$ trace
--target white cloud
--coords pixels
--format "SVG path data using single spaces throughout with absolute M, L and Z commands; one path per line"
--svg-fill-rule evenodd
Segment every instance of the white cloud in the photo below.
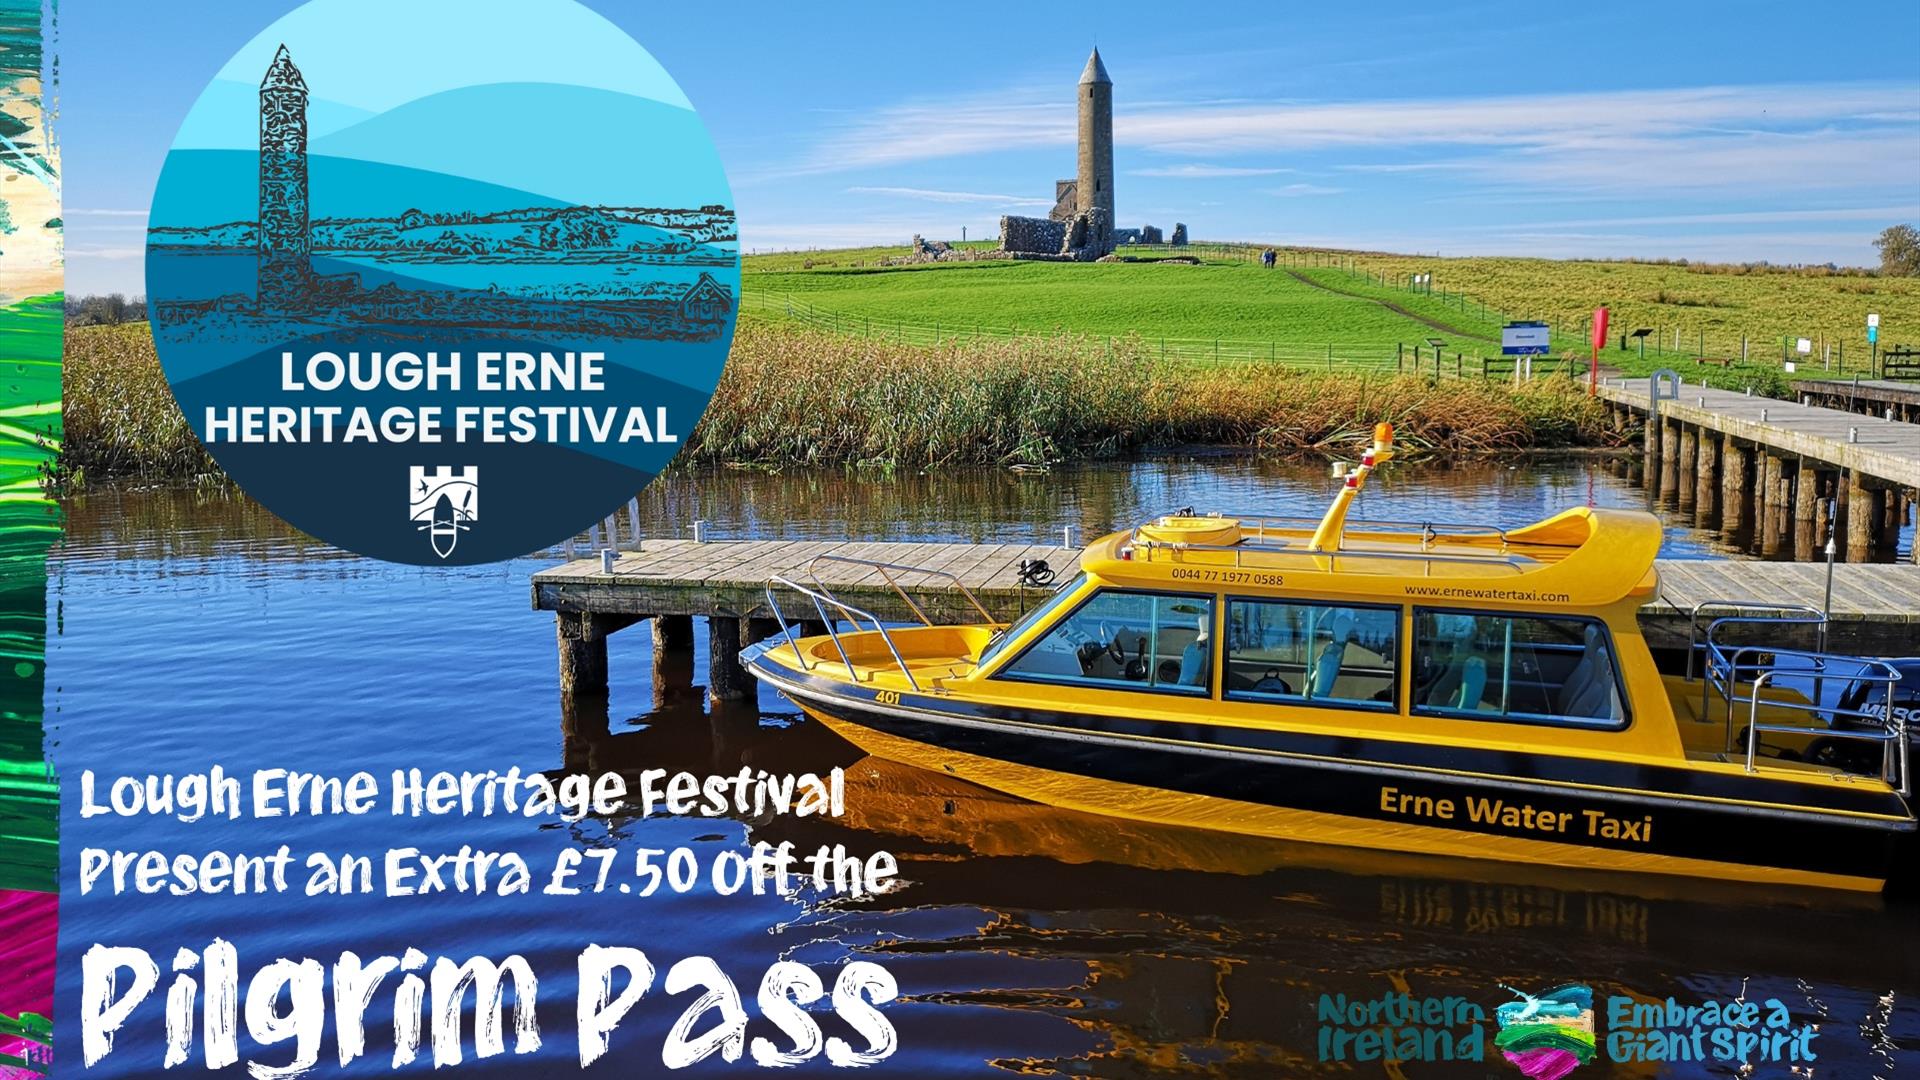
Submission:
M 1893 186 L 1901 170 L 1920 165 L 1920 88 L 1911 83 L 1780 84 L 1345 102 L 1155 102 L 1118 113 L 1115 140 L 1125 147 L 1190 156 L 1325 151 L 1424 156 L 1427 160 L 1342 163 L 1340 168 L 1379 173 L 1435 171 L 1477 176 L 1502 188 L 1543 186 L 1577 191 L 1632 187 L 1645 193 L 1737 189 L 1766 191 Z M 823 172 L 1027 148 L 1072 146 L 1076 136 L 1072 105 L 1052 91 L 1024 89 L 1006 93 L 909 102 L 871 112 L 829 132 L 801 170 Z M 1194 164 L 1189 175 L 1240 167 Z
M 144 258 L 146 252 L 144 247 L 135 246 L 131 247 L 122 246 L 114 247 L 75 247 L 69 246 L 64 253 L 69 259 L 86 258 L 118 261 Z
M 82 208 L 67 208 L 64 213 L 68 216 L 136 217 L 143 218 L 150 216 L 147 210 L 130 209 Z
M 795 167 L 780 171 L 787 175 L 830 172 L 1034 146 L 1071 144 L 1075 140 L 1076 120 L 1071 104 L 1058 103 L 1056 92 L 1033 89 L 937 100 L 921 100 L 885 107 L 850 117 L 847 123 L 832 127 L 825 141 Z
M 1185 164 L 1129 170 L 1129 175 L 1144 177 L 1183 178 L 1224 178 L 1262 176 L 1294 172 L 1298 170 L 1278 167 L 1242 167 L 1201 164 Z
M 857 186 L 846 189 L 850 194 L 875 195 L 956 204 L 987 204 L 1003 206 L 1036 207 L 1052 207 L 1052 200 L 1001 194 L 884 186 Z
M 1174 109 L 1159 113 L 1124 114 L 1116 120 L 1116 140 L 1170 151 L 1249 150 L 1296 150 L 1345 146 L 1468 145 L 1502 147 L 1557 147 L 1610 144 L 1624 138 L 1656 138 L 1746 129 L 1768 130 L 1847 119 L 1875 123 L 1911 123 L 1920 116 L 1912 84 L 1776 85 L 1691 88 L 1312 104 L 1248 104 L 1216 109 Z
M 1267 194 L 1279 197 L 1299 197 L 1328 196 L 1342 193 L 1345 189 L 1307 183 L 1294 183 L 1279 188 L 1267 189 Z
M 1515 223 L 1503 227 L 1510 229 L 1560 229 L 1613 226 L 1748 224 L 1805 221 L 1889 221 L 1920 217 L 1920 205 L 1847 208 L 1809 208 L 1780 210 L 1677 214 L 1631 217 L 1595 218 L 1540 222 Z
M 741 223 L 741 248 L 748 252 L 782 251 L 891 245 L 904 247 L 912 235 L 921 234 L 933 239 L 959 239 L 961 222 L 955 223 L 945 229 L 924 219 L 894 218 L 857 219 L 828 222 L 795 223 L 774 221 L 762 222 L 743 216 Z M 994 226 L 983 223 L 977 228 L 969 228 L 971 239 L 986 239 L 996 235 Z

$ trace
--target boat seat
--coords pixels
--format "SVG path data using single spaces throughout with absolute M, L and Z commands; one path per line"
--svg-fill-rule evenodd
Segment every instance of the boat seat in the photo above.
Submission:
M 1177 672 L 1177 683 L 1181 685 L 1196 686 L 1205 685 L 1209 666 L 1208 661 L 1209 651 L 1205 639 L 1198 639 L 1188 644 L 1183 650 Z
M 1334 617 L 1330 629 L 1331 639 L 1319 654 L 1308 680 L 1308 695 L 1314 697 L 1325 697 L 1331 694 L 1344 660 L 1347 646 L 1353 634 L 1355 619 L 1351 612 L 1343 610 Z
M 1579 717 L 1606 717 L 1614 714 L 1613 697 L 1616 689 L 1612 663 L 1604 644 L 1604 638 L 1598 626 L 1589 625 L 1585 630 L 1582 656 L 1570 673 L 1555 702 L 1559 715 Z
M 1478 709 L 1482 703 L 1488 678 L 1486 660 L 1478 656 L 1456 657 L 1429 690 L 1424 703 L 1430 706 L 1452 709 Z
M 1482 703 L 1488 678 L 1486 660 L 1478 656 L 1467 659 L 1463 666 L 1459 691 L 1453 707 L 1464 709 L 1478 709 Z

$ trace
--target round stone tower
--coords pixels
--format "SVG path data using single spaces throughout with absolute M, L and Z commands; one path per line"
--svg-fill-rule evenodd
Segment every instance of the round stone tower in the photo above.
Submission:
M 286 312 L 303 308 L 311 269 L 310 211 L 308 181 L 307 85 L 284 44 L 280 45 L 260 86 L 259 201 L 257 272 L 257 299 L 262 310 Z
M 1114 225 L 1112 101 L 1112 83 L 1095 47 L 1088 61 L 1078 84 L 1078 139 L 1077 198 L 1078 209 L 1082 211 L 1097 207 L 1105 212 L 1105 225 L 1110 230 Z

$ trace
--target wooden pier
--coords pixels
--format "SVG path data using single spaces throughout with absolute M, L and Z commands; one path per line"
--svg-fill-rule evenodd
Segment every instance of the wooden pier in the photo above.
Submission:
M 1684 383 L 1670 372 L 1650 378 L 1609 378 L 1598 391 L 1613 409 L 1616 427 L 1643 426 L 1647 484 L 1667 505 L 1692 515 L 1696 528 L 1717 528 L 1727 540 L 1765 558 L 1823 558 L 1827 536 L 1834 535 L 1838 556 L 1851 564 L 1893 559 L 1900 528 L 1909 520 L 1920 489 L 1920 425 Z
M 750 699 L 755 691 L 737 661 L 740 648 L 779 632 L 766 596 L 767 579 L 776 573 L 798 581 L 819 580 L 843 600 L 885 621 L 912 621 L 915 615 L 881 573 L 868 565 L 816 560 L 830 555 L 942 570 L 961 580 L 998 618 L 1010 619 L 1044 599 L 1048 590 L 1020 586 L 1020 563 L 1043 559 L 1061 581 L 1076 573 L 1080 549 L 1052 545 L 826 541 L 818 540 L 712 541 L 646 539 L 637 550 L 614 551 L 610 573 L 600 557 L 572 560 L 533 575 L 532 607 L 556 613 L 562 690 L 569 695 L 606 694 L 607 639 L 621 629 L 652 618 L 655 659 L 692 647 L 695 615 L 707 621 L 710 696 L 719 701 Z M 1640 611 L 1641 623 L 1650 645 L 1659 650 L 1685 650 L 1694 605 L 1727 600 L 1823 607 L 1827 567 L 1807 563 L 1660 560 L 1660 593 Z M 1836 566 L 1828 647 L 1837 651 L 1884 655 L 1920 653 L 1920 570 L 1903 564 Z M 950 583 L 930 575 L 899 573 L 896 578 L 933 621 L 978 621 L 978 615 Z M 805 598 L 785 592 L 779 596 L 783 616 L 817 634 L 819 615 Z M 1809 645 L 1798 636 L 1781 644 Z
M 1811 379 L 1794 381 L 1793 386 L 1801 404 L 1812 405 L 1909 423 L 1920 422 L 1920 383 L 1885 379 L 1854 378 L 1846 380 L 1834 379 Z

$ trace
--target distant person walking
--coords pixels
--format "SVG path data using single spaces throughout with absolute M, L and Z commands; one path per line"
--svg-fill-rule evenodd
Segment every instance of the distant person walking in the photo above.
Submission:
M 1275 267 L 1277 260 L 1277 254 L 1274 249 L 1268 248 L 1262 252 L 1261 259 L 1264 267 L 1270 269 Z

